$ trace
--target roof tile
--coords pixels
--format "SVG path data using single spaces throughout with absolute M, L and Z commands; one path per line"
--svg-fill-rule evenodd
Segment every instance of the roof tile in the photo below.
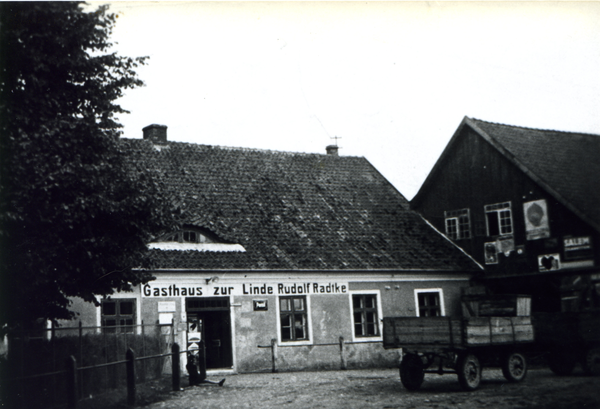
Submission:
M 407 200 L 364 158 L 226 148 L 169 141 L 160 151 L 153 148 L 152 142 L 138 139 L 123 139 L 122 143 L 131 160 L 143 168 L 154 171 L 160 176 L 160 182 L 175 204 L 181 206 L 185 223 L 209 229 L 223 239 L 244 246 L 246 253 L 220 253 L 184 251 L 149 250 L 160 269 L 236 269 L 335 270 L 350 269 L 371 270 L 376 269 L 478 271 L 479 266 L 409 209 Z

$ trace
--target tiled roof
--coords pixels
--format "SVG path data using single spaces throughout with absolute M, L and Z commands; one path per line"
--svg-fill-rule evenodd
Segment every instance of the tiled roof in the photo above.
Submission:
M 208 229 L 226 241 L 242 245 L 246 252 L 213 252 L 150 250 L 159 268 L 188 269 L 364 270 L 369 269 L 479 271 L 479 266 L 409 208 L 407 200 L 364 158 L 314 154 L 291 153 L 229 148 L 174 142 L 169 142 L 157 150 L 149 140 L 123 139 L 124 148 L 139 167 L 155 171 L 175 204 L 183 210 L 182 216 L 188 224 Z
M 557 199 L 597 229 L 600 230 L 600 135 L 587 134 L 534 129 L 498 124 L 470 118 L 465 119 L 477 130 L 484 133 L 499 144 L 501 152 L 516 164 L 526 168 L 531 177 Z

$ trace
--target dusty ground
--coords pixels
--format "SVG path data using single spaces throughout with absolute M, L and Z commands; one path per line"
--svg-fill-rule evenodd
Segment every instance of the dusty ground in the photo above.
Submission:
M 144 407 L 149 409 L 168 408 L 180 409 L 187 408 L 382 408 L 452 408 L 475 409 L 484 408 L 515 409 L 519 408 L 554 409 L 600 408 L 600 377 L 586 377 L 579 373 L 568 377 L 557 377 L 547 369 L 530 370 L 525 380 L 518 384 L 509 384 L 503 378 L 500 370 L 484 370 L 482 383 L 479 389 L 473 392 L 463 392 L 458 385 L 456 375 L 437 375 L 427 374 L 422 388 L 416 392 L 407 391 L 400 383 L 397 369 L 326 371 L 320 372 L 244 374 L 226 376 L 225 386 L 208 385 L 187 387 L 187 379 L 182 380 L 183 391 L 169 393 L 163 401 Z M 223 377 L 209 376 L 210 380 L 218 380 Z

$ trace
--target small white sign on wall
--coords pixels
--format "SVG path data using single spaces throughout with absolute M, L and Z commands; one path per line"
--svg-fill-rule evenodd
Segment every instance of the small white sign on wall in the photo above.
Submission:
M 172 312 L 176 312 L 176 306 L 175 301 L 165 301 L 163 302 L 159 302 L 158 305 L 158 311 L 159 313 Z
M 171 324 L 173 320 L 173 314 L 171 313 L 159 313 L 159 324 Z

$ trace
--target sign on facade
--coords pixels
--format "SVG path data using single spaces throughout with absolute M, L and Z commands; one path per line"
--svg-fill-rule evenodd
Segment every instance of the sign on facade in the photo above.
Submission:
M 241 283 L 210 285 L 201 285 L 189 283 L 152 282 L 141 286 L 142 297 L 200 297 L 257 295 L 275 295 L 282 296 L 305 295 L 321 295 L 344 294 L 348 293 L 348 282 L 297 282 L 275 283 Z
M 586 236 L 584 237 L 574 237 L 564 238 L 563 243 L 564 245 L 565 259 L 569 260 L 582 259 L 592 257 L 592 245 L 590 236 Z
M 557 253 L 553 254 L 541 255 L 538 256 L 538 267 L 540 272 L 558 270 L 561 268 L 560 261 L 560 255 Z
M 523 203 L 523 207 L 525 219 L 526 237 L 527 240 L 536 240 L 550 237 L 550 233 L 549 220 L 546 200 L 542 199 Z

